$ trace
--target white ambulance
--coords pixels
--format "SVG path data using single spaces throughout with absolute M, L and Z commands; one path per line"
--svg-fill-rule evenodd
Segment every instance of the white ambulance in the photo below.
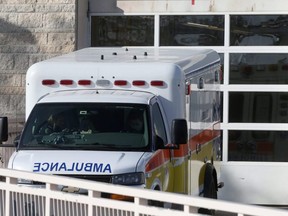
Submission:
M 209 49 L 151 48 L 87 48 L 31 65 L 27 73 L 26 86 L 26 125 L 16 145 L 16 150 L 11 157 L 8 166 L 12 169 L 72 177 L 115 184 L 136 186 L 156 190 L 198 195 L 217 199 L 218 179 L 218 164 L 221 159 L 221 149 L 220 132 L 218 127 L 220 119 L 220 101 L 219 84 L 221 76 L 219 55 L 214 51 Z M 2 141 L 7 137 L 7 118 L 2 116 L 0 128 Z M 19 184 L 36 187 L 42 187 L 38 182 L 32 182 L 19 178 Z M 81 192 L 81 188 L 74 188 L 73 192 Z M 68 188 L 62 187 L 61 190 L 71 192 Z M 113 193 L 104 195 L 113 198 Z

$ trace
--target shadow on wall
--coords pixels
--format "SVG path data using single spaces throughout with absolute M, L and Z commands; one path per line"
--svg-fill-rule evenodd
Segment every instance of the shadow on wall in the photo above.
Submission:
M 19 26 L 7 21 L 2 18 L 0 18 L 0 47 L 1 45 L 0 53 L 15 53 L 20 51 L 25 52 L 25 51 L 30 53 L 32 50 L 30 49 L 17 47 L 19 46 L 28 45 L 26 46 L 36 45 L 37 42 L 34 35 L 29 30 L 24 27 Z M 14 49 L 10 48 L 11 49 L 6 50 L 7 46 L 11 46 L 15 47 Z
M 45 15 L 45 22 L 36 19 L 41 16 L 33 13 L 23 16 L 17 20 L 18 24 L 16 22 L 15 16 L 0 18 L 0 116 L 9 116 L 9 123 L 10 121 L 17 123 L 24 118 L 25 112 L 25 75 L 28 68 L 34 63 L 65 53 L 75 50 L 75 16 L 74 12 L 68 13 L 49 13 Z M 21 131 L 23 128 L 17 128 L 16 131 Z
M 17 135 L 22 131 L 24 119 L 25 105 L 25 82 L 23 73 L 26 73 L 27 69 L 28 69 L 30 60 L 29 54 L 37 52 L 37 41 L 34 35 L 24 27 L 18 26 L 0 17 L 0 116 L 8 116 L 9 120 L 9 139 L 7 143 L 11 144 Z

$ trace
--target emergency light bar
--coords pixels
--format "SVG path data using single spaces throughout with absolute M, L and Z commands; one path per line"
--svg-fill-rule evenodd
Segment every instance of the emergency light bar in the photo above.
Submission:
M 165 82 L 161 80 L 152 80 L 150 83 L 151 86 L 159 87 L 163 87 L 165 86 Z M 96 83 L 97 86 L 103 86 L 101 87 L 108 86 L 112 83 L 108 80 L 97 80 Z M 52 79 L 44 79 L 46 80 L 42 80 L 42 85 L 48 86 L 55 85 L 56 83 L 56 81 Z M 78 85 L 85 86 L 89 86 L 94 83 L 90 80 L 87 80 L 83 79 L 84 80 L 78 80 Z M 147 85 L 146 81 L 142 80 L 136 80 L 132 81 L 132 83 L 133 86 L 143 86 Z M 126 80 L 115 80 L 114 83 L 115 86 L 126 86 L 128 85 L 128 81 Z M 64 80 L 60 80 L 60 85 L 64 85 L 68 86 L 69 85 L 73 85 L 74 81 L 69 79 L 62 79 Z

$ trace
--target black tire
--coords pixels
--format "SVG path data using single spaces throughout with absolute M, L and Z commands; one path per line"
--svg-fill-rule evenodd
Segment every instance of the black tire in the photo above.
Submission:
M 217 199 L 217 185 L 214 173 L 214 168 L 212 164 L 207 164 L 206 167 L 204 183 L 204 189 L 203 196 L 206 198 Z M 198 210 L 198 214 L 199 213 L 210 215 L 215 215 L 215 210 L 211 209 L 207 209 L 201 208 Z
M 217 187 L 215 182 L 215 178 L 212 176 L 208 182 L 207 185 L 204 185 L 204 197 L 213 199 L 217 199 L 217 191 L 216 187 Z M 205 188 L 206 186 L 206 190 Z

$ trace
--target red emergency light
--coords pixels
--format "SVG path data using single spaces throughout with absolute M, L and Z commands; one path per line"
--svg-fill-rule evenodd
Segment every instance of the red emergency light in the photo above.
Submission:
M 91 85 L 92 81 L 90 80 L 79 80 L 78 83 L 78 85 L 83 85 L 84 86 Z
M 134 80 L 132 83 L 132 85 L 137 86 L 145 86 L 146 82 L 142 80 Z
M 60 83 L 62 85 L 72 85 L 73 84 L 73 80 L 65 79 L 63 80 L 61 80 Z
M 186 95 L 190 95 L 191 91 L 191 86 L 188 82 L 185 86 L 185 93 Z
M 42 85 L 53 85 L 57 82 L 55 80 L 49 79 L 44 79 L 46 80 L 42 80 Z
M 125 80 L 115 80 L 114 83 L 114 85 L 119 86 L 126 86 L 128 82 Z
M 151 86 L 155 86 L 159 87 L 164 86 L 164 81 L 158 80 L 152 80 L 150 83 Z

